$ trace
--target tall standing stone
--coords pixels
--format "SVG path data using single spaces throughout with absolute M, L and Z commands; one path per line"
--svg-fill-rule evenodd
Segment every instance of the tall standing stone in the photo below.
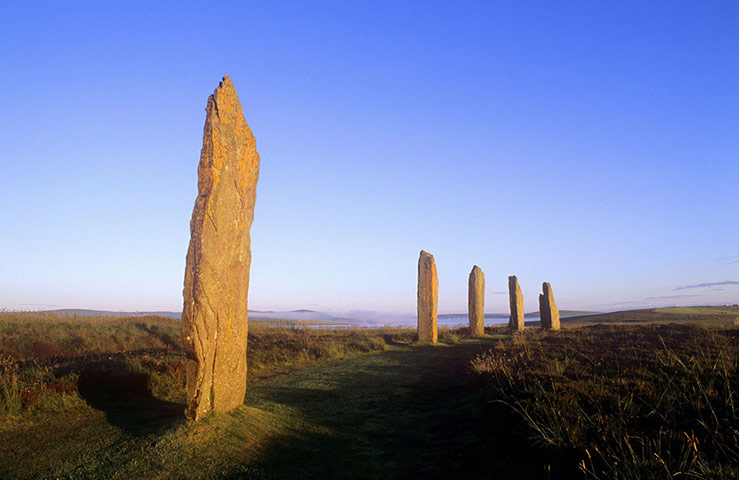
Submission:
M 510 313 L 509 325 L 509 329 L 513 331 L 524 331 L 524 318 L 523 295 L 516 276 L 509 276 L 508 279 Z
M 541 324 L 542 328 L 554 330 L 560 330 L 560 318 L 558 309 L 555 302 L 551 285 L 547 282 L 543 282 L 543 294 L 540 295 L 540 300 Z
M 418 265 L 418 279 L 417 302 L 418 322 L 417 329 L 419 342 L 426 342 L 437 343 L 437 312 L 438 290 L 438 278 L 434 258 L 431 254 L 422 250 L 420 253 Z
M 208 99 L 201 154 L 198 170 L 198 192 L 190 224 L 191 238 L 187 255 L 183 295 L 182 334 L 187 355 L 186 370 L 187 417 L 197 420 L 213 413 L 228 411 L 243 403 L 247 375 L 246 355 L 248 326 L 247 321 L 247 303 L 251 257 L 250 242 L 250 229 L 253 219 L 260 160 L 254 137 L 244 118 L 236 90 L 227 75 Z
M 551 318 L 549 315 L 549 311 L 547 307 L 546 308 L 546 303 L 545 298 L 543 294 L 539 294 L 539 302 L 540 324 L 540 329 L 551 329 Z
M 470 337 L 480 337 L 484 336 L 484 305 L 485 283 L 484 274 L 480 267 L 475 265 L 470 272 L 468 284 L 468 308 L 470 332 Z
M 543 282 L 543 294 L 545 298 L 547 307 L 549 311 L 548 316 L 550 320 L 550 325 L 552 330 L 560 330 L 560 317 L 558 308 L 556 304 L 551 286 L 548 282 Z

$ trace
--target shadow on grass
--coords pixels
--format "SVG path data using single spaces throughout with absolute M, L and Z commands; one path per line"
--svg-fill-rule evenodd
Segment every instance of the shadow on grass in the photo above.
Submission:
M 177 350 L 182 348 L 182 344 L 180 340 L 173 337 L 166 332 L 158 325 L 153 325 L 142 322 L 138 322 L 134 324 L 136 328 L 158 339 L 167 347 Z
M 185 420 L 184 413 L 185 405 L 158 399 L 151 394 L 148 375 L 128 370 L 123 362 L 101 362 L 93 365 L 79 374 L 79 393 L 91 407 L 104 412 L 109 423 L 134 436 L 143 436 L 153 434 L 164 434 L 182 424 Z
M 384 341 L 385 341 L 386 345 L 393 346 L 408 346 L 410 342 L 404 342 L 396 340 L 396 335 L 390 334 L 386 334 L 382 336 Z
M 480 419 L 483 412 L 480 396 L 469 384 L 468 366 L 472 358 L 490 347 L 491 339 L 452 346 L 407 346 L 330 367 L 292 374 L 291 378 L 256 386 L 247 396 L 247 405 L 277 412 L 283 409 L 302 418 L 290 434 L 273 439 L 264 449 L 257 463 L 260 478 L 298 479 L 303 478 L 379 479 L 396 478 L 531 478 L 528 465 L 511 465 L 505 446 L 506 432 L 491 432 Z M 247 472 L 234 472 L 229 478 L 255 478 Z

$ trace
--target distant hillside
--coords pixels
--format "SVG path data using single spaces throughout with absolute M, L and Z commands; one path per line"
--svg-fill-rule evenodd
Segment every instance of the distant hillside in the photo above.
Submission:
M 602 312 L 587 311 L 571 310 L 559 310 L 560 318 L 576 317 L 583 316 L 588 316 L 601 314 Z M 537 311 L 535 312 L 531 312 L 524 315 L 526 318 L 533 317 L 539 318 L 539 312 Z
M 585 316 L 596 315 L 602 312 L 583 311 L 573 310 L 560 310 L 560 317 L 565 318 L 570 317 Z M 487 319 L 493 319 L 508 318 L 511 314 L 507 312 L 505 313 L 487 313 L 483 316 Z M 449 319 L 468 315 L 466 312 L 465 313 L 445 314 L 438 315 L 438 319 Z M 524 318 L 539 318 L 539 311 L 525 313 Z
M 351 319 L 339 317 L 322 312 L 304 309 L 289 311 L 255 311 L 249 310 L 249 319 L 290 320 L 301 320 L 344 323 L 351 322 Z M 55 310 L 48 310 L 47 312 L 64 316 L 114 316 L 119 317 L 142 316 L 154 315 L 179 319 L 181 316 L 181 312 L 160 311 L 146 311 L 134 312 L 94 310 L 86 309 L 59 309 Z
M 174 318 L 181 318 L 181 312 L 157 311 L 134 312 L 94 310 L 86 309 L 58 309 L 56 310 L 46 310 L 46 312 L 63 316 L 116 316 L 120 317 L 141 316 L 146 316 L 153 315 Z
M 437 319 L 450 319 L 459 317 L 468 316 L 467 312 L 462 313 L 446 314 L 441 314 L 437 315 Z M 507 313 L 504 314 L 500 313 L 487 313 L 483 315 L 487 319 L 495 319 L 506 318 L 510 315 Z
M 385 323 L 412 324 L 415 320 L 415 314 L 401 315 L 379 315 L 380 321 L 370 321 L 360 315 L 355 316 L 351 313 L 342 316 L 338 316 L 323 312 L 306 309 L 299 309 L 288 311 L 267 311 L 249 310 L 249 318 L 256 320 L 300 320 L 318 322 L 353 323 L 360 324 Z M 179 319 L 182 312 L 160 311 L 142 311 L 134 312 L 81 309 L 58 309 L 46 311 L 57 315 L 80 316 L 113 316 L 122 317 L 154 315 Z M 602 314 L 599 312 L 594 312 L 571 310 L 560 310 L 561 318 L 587 317 Z M 467 312 L 450 314 L 439 314 L 438 318 L 440 322 L 456 320 L 467 316 Z M 485 319 L 505 319 L 509 317 L 509 313 L 485 313 Z M 539 312 L 530 312 L 525 314 L 525 318 L 539 318 Z
M 286 311 L 254 311 L 250 310 L 248 314 L 250 319 L 268 319 L 291 320 L 302 320 L 326 322 L 331 322 L 344 323 L 351 322 L 352 319 L 335 316 L 327 313 L 304 309 L 298 309 L 300 310 Z

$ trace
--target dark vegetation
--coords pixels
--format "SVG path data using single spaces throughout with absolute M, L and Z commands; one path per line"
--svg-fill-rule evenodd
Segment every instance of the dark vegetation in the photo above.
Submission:
M 507 338 L 472 363 L 480 385 L 489 400 L 487 417 L 491 427 L 510 429 L 519 448 L 551 463 L 552 478 L 633 479 L 702 478 L 739 479 L 739 330 L 735 328 L 674 324 L 635 326 L 602 324 L 549 333 L 532 332 Z

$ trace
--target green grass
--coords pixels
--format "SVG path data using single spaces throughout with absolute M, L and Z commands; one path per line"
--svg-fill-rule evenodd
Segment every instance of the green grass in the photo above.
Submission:
M 734 317 L 739 316 L 739 306 L 700 306 L 698 307 L 670 307 L 654 309 L 655 312 L 677 315 L 710 315 Z
M 483 471 L 489 466 L 486 457 L 477 456 L 484 434 L 473 421 L 479 404 L 467 387 L 465 372 L 469 360 L 490 346 L 490 342 L 465 341 L 449 346 L 391 346 L 382 354 L 362 356 L 318 367 L 296 370 L 292 374 L 250 379 L 245 404 L 230 414 L 213 417 L 197 424 L 184 422 L 169 405 L 137 404 L 131 401 L 114 408 L 84 408 L 59 415 L 21 418 L 1 432 L 5 441 L 0 447 L 0 478 L 365 478 L 447 478 L 456 471 Z
M 127 395 L 130 389 L 145 390 L 159 400 L 184 403 L 184 373 L 185 357 L 179 341 L 180 321 L 166 317 L 60 316 L 47 313 L 18 313 L 0 312 L 0 417 L 44 411 L 55 411 L 86 403 L 85 395 L 98 394 L 100 390 L 106 396 Z M 252 321 L 250 325 L 248 356 L 249 375 L 257 377 L 287 373 L 295 369 L 385 350 L 387 338 L 408 343 L 412 338 L 410 331 L 386 329 L 376 330 L 361 330 L 310 328 L 298 323 L 267 321 Z M 445 333 L 451 339 L 453 334 Z
M 119 353 L 149 350 L 178 349 L 180 344 L 179 337 L 180 321 L 172 318 L 152 316 L 132 317 L 97 316 L 71 316 L 57 315 L 45 312 L 0 312 L 0 353 L 18 360 L 45 360 L 55 357 L 66 357 L 107 353 Z
M 492 345 L 492 340 L 465 341 L 462 331 L 440 330 L 440 346 L 414 346 L 412 330 L 337 330 L 260 327 L 255 324 L 250 333 L 248 393 L 243 406 L 230 413 L 194 423 L 184 421 L 181 352 L 173 348 L 109 352 L 50 358 L 26 364 L 6 357 L 5 379 L 11 369 L 22 384 L 50 390 L 53 383 L 64 377 L 75 387 L 64 393 L 39 394 L 35 404 L 6 411 L 0 423 L 0 478 L 406 478 L 423 474 L 430 478 L 462 469 L 484 470 L 489 463 L 473 455 L 484 436 L 473 421 L 479 405 L 476 394 L 467 387 L 469 361 Z M 119 331 L 127 322 L 99 325 L 106 319 L 76 320 L 84 332 Z M 56 333 L 43 338 L 54 347 L 67 335 Z M 48 398 L 66 399 L 66 403 L 51 407 Z M 64 331 L 47 318 L 53 332 Z M 97 344 L 118 345 L 101 337 Z M 31 373 L 39 378 L 33 381 L 23 376 Z

